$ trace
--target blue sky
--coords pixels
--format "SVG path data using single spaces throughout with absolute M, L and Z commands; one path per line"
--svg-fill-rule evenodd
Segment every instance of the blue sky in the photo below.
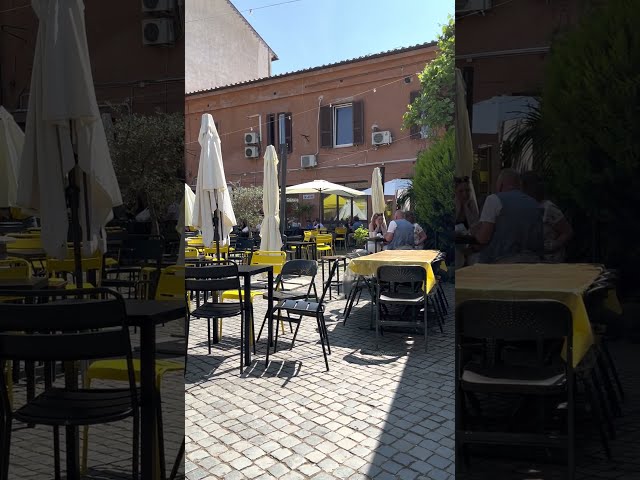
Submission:
M 272 63 L 272 74 L 278 74 L 339 61 L 392 49 L 435 40 L 448 16 L 454 14 L 454 0 L 304 0 L 263 8 L 258 8 L 279 3 L 288 0 L 231 0 L 278 56 L 279 60 Z M 255 9 L 251 14 L 248 9 Z

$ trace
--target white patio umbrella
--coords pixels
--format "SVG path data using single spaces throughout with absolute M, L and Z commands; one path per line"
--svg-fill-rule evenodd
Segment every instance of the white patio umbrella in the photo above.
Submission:
M 58 258 L 66 258 L 69 226 L 66 200 L 70 199 L 72 228 L 77 281 L 81 286 L 80 241 L 86 254 L 91 254 L 98 249 L 106 251 L 106 235 L 103 227 L 113 218 L 112 208 L 123 203 L 113 167 L 95 95 L 85 29 L 84 6 L 81 0 L 68 1 L 56 0 L 31 0 L 39 22 L 31 80 L 25 139 L 18 182 L 17 202 L 19 206 L 39 211 L 41 219 L 43 246 L 47 253 Z
M 477 201 L 472 180 L 473 162 L 473 147 L 471 133 L 467 108 L 465 84 L 460 70 L 456 68 L 456 114 L 455 125 L 456 147 L 456 176 L 461 177 L 469 176 L 469 183 L 471 190 L 471 199 L 475 203 L 477 209 Z
M 286 187 L 286 194 L 301 194 L 320 193 L 320 212 L 322 212 L 322 194 L 333 194 L 344 197 L 351 198 L 362 196 L 364 195 L 362 192 L 348 187 L 323 180 L 316 180 L 304 183 L 297 185 Z
M 181 264 L 184 260 L 185 248 L 185 227 L 190 225 L 192 223 L 194 202 L 195 202 L 195 195 L 190 187 L 185 183 L 185 191 L 180 208 L 178 221 L 176 227 L 177 232 L 180 236 L 180 245 L 177 264 Z
M 279 251 L 282 246 L 282 239 L 279 229 L 280 222 L 279 215 L 279 193 L 277 168 L 279 161 L 274 146 L 269 145 L 266 150 L 264 157 L 263 207 L 264 217 L 260 231 L 261 242 L 260 249 L 268 251 Z
M 232 228 L 237 223 L 232 207 L 230 193 L 227 187 L 221 152 L 221 142 L 213 118 L 210 114 L 203 114 L 199 136 L 199 141 L 201 149 L 192 221 L 192 225 L 197 227 L 202 231 L 203 245 L 210 246 L 215 239 L 218 248 L 226 243 Z
M 384 195 L 384 191 L 382 181 L 382 176 L 379 167 L 375 167 L 372 173 L 372 179 L 371 188 L 372 192 L 371 196 L 372 208 L 374 213 L 379 213 L 383 214 L 383 221 L 386 225 L 386 219 L 384 219 L 384 214 L 386 206 Z
M 15 207 L 17 198 L 17 189 L 20 158 L 22 154 L 24 139 L 24 134 L 11 115 L 4 107 L 0 106 L 0 207 Z

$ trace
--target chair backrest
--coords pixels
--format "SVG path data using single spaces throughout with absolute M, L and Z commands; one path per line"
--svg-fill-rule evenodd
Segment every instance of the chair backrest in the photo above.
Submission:
M 155 264 L 159 269 L 161 264 L 164 251 L 164 240 L 162 236 L 156 235 L 129 235 L 123 241 L 121 249 L 120 259 L 122 264 L 133 263 L 140 263 Z
M 160 275 L 158 284 L 155 295 L 156 300 L 185 300 L 185 267 L 180 265 L 173 265 L 163 269 Z
M 424 267 L 416 265 L 401 265 L 397 266 L 393 265 L 385 265 L 378 267 L 376 274 L 378 282 L 391 283 L 421 283 L 426 282 L 427 273 Z
M 306 230 L 303 232 L 304 236 L 304 241 L 310 241 L 316 236 L 317 232 L 316 230 Z
M 216 256 L 218 252 L 218 248 L 216 247 L 215 242 L 214 242 L 213 246 L 204 248 L 204 253 L 205 255 Z M 220 245 L 219 250 L 221 256 L 223 255 L 227 255 L 229 252 L 229 246 L 227 245 Z
M 73 250 L 68 250 L 67 259 L 59 259 L 51 257 L 47 257 L 47 271 L 50 276 L 53 276 L 61 274 L 71 274 L 75 272 L 75 263 Z M 103 264 L 103 256 L 100 252 L 96 252 L 92 257 L 81 257 L 81 268 L 84 273 L 91 271 L 101 272 Z
M 0 260 L 0 279 L 5 279 L 28 278 L 31 276 L 31 267 L 28 261 L 20 258 L 14 258 L 10 257 L 10 258 Z
M 250 238 L 242 237 L 237 237 L 235 244 L 235 250 L 243 251 L 247 250 L 251 250 L 255 247 L 255 243 L 254 239 Z
M 346 235 L 347 231 L 347 228 L 345 227 L 337 227 L 336 226 L 335 231 L 336 236 L 342 236 Z
M 309 284 L 307 292 L 307 298 L 310 294 L 313 288 L 315 292 L 315 279 L 318 267 L 317 266 L 317 261 L 309 260 L 296 259 L 288 261 L 284 264 L 280 273 L 275 282 L 276 288 L 283 283 L 287 276 L 309 277 Z
M 83 290 L 67 290 L 59 295 L 50 291 L 0 291 L 0 297 L 19 295 L 28 299 L 49 298 L 47 303 L 35 303 L 28 301 L 22 304 L 0 302 L 0 358 L 7 360 L 57 361 L 85 360 L 121 356 L 131 357 L 131 348 L 124 301 L 120 295 L 107 289 L 87 289 Z M 24 334 L 27 325 L 30 332 L 38 332 Z M 82 296 L 92 296 L 88 299 L 78 299 Z M 73 296 L 75 299 L 59 299 Z
M 185 267 L 185 290 L 191 292 L 212 291 L 235 290 L 240 291 L 240 280 L 237 265 L 231 262 L 216 265 L 201 267 Z
M 196 248 L 192 247 L 186 247 L 185 250 L 185 258 L 198 258 L 199 254 L 198 250 Z
M 16 241 L 7 245 L 7 249 L 10 254 L 11 249 L 43 249 L 42 239 L 40 235 L 31 235 L 33 236 L 21 237 L 15 237 Z
M 317 246 L 318 245 L 332 245 L 333 243 L 333 235 L 324 233 L 324 234 L 318 233 L 315 238 Z
M 282 251 L 270 251 L 258 250 L 253 253 L 251 260 L 251 265 L 272 265 L 274 273 L 277 275 L 281 273 L 282 268 L 286 261 L 286 252 Z
M 559 339 L 565 337 L 571 340 L 573 331 L 572 324 L 572 315 L 567 306 L 560 302 L 552 300 L 494 300 L 476 299 L 463 302 L 456 308 L 456 328 L 459 334 L 466 338 L 518 341 Z

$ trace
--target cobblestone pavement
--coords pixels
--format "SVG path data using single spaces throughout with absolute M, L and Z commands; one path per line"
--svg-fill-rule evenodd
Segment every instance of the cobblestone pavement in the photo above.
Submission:
M 241 376 L 239 369 L 239 320 L 224 320 L 222 341 L 207 354 L 207 325 L 205 320 L 192 320 L 186 383 L 186 478 L 191 479 L 377 479 L 454 479 L 453 308 L 447 319 L 443 333 L 435 329 L 430 333 L 429 351 L 425 354 L 422 334 L 386 332 L 377 351 L 374 331 L 369 330 L 370 310 L 365 294 L 344 327 L 341 314 L 345 301 L 334 297 L 327 305 L 327 322 L 331 344 L 330 371 L 326 372 L 314 320 L 303 321 L 294 348 L 289 350 L 292 335 L 287 325 L 269 365 L 265 368 L 266 334 L 258 343 L 258 353 L 253 362 Z M 266 301 L 256 298 L 254 306 L 257 330 L 264 316 Z M 451 305 L 453 284 L 445 287 Z
M 83 479 L 101 480 L 114 479 L 131 479 L 132 457 L 132 423 L 131 418 L 110 424 L 94 426 L 89 429 L 88 471 Z M 11 443 L 11 454 L 9 476 L 9 480 L 36 479 L 54 479 L 53 440 L 52 428 L 41 426 L 29 428 L 19 422 L 14 422 Z M 184 436 L 184 378 L 181 372 L 166 373 L 161 392 L 167 470 L 171 471 Z M 158 346 L 160 347 L 167 342 L 176 342 L 176 338 L 171 334 L 183 332 L 183 322 L 172 322 L 157 328 Z M 26 399 L 26 385 L 23 379 L 15 386 L 14 408 L 18 408 Z M 65 448 L 64 429 L 61 429 L 61 443 L 62 477 L 66 479 L 65 466 Z M 122 387 L 122 383 L 94 381 L 92 387 Z M 42 390 L 41 369 L 37 369 L 38 378 L 37 393 Z M 138 335 L 132 331 L 132 344 L 138 345 Z M 178 478 L 184 478 L 184 465 L 182 461 Z M 61 373 L 57 376 L 57 384 L 63 385 L 64 379 Z M 184 357 L 161 356 L 165 358 L 183 361 Z M 82 428 L 80 431 L 82 443 Z

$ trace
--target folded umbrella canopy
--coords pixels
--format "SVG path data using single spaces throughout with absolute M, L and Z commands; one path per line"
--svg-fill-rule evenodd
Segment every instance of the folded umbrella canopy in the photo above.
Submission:
M 325 180 L 313 180 L 315 181 L 307 182 L 302 184 L 286 187 L 286 194 L 302 194 L 319 193 L 321 198 L 323 194 L 333 194 L 344 197 L 351 198 L 362 196 L 365 194 L 357 190 L 341 185 L 329 182 Z M 322 217 L 322 203 L 320 203 L 320 211 Z
M 195 202 L 195 195 L 189 185 L 185 184 L 185 190 L 181 205 L 179 212 L 179 217 L 177 222 L 176 229 L 180 237 L 180 244 L 177 263 L 179 265 L 184 262 L 185 246 L 185 227 L 190 225 L 192 223 L 194 202 Z
M 24 134 L 11 115 L 4 107 L 0 106 L 0 207 L 16 207 L 17 187 L 20 159 L 22 152 L 24 140 Z
M 198 137 L 201 149 L 196 189 L 196 193 L 192 219 L 192 225 L 197 227 L 202 231 L 203 245 L 210 246 L 216 240 L 217 248 L 226 243 L 233 226 L 236 225 L 236 218 L 232 207 L 230 193 L 227 187 L 221 152 L 221 142 L 213 118 L 210 114 L 203 114 L 200 132 Z
M 382 181 L 382 177 L 379 166 L 372 171 L 372 175 L 371 192 L 372 190 L 371 199 L 373 212 L 383 214 L 383 221 L 386 225 L 386 219 L 384 219 L 384 214 L 386 206 L 384 195 L 384 191 Z
M 268 251 L 279 251 L 282 247 L 282 238 L 280 234 L 279 204 L 278 171 L 278 158 L 274 147 L 270 144 L 266 150 L 264 158 L 263 210 L 264 216 L 260 231 L 261 241 L 260 249 Z
M 43 246 L 48 255 L 66 259 L 69 227 L 66 194 L 74 199 L 71 203 L 72 229 L 75 247 L 80 247 L 78 234 L 81 227 L 83 249 L 88 256 L 98 249 L 106 251 L 106 237 L 104 227 L 113 217 L 112 208 L 123 203 L 111 160 L 104 130 L 96 100 L 87 45 L 83 4 L 81 0 L 31 0 L 39 22 L 31 80 L 25 139 L 18 181 L 17 202 L 19 206 L 37 210 L 41 219 Z M 78 249 L 75 253 L 76 263 L 80 264 L 80 253 Z

